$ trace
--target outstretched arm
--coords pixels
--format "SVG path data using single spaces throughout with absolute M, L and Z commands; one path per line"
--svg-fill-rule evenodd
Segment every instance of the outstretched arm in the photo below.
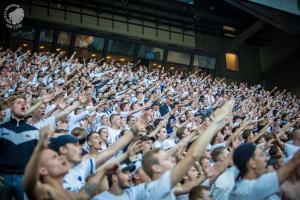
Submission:
M 259 131 L 259 132 L 253 139 L 248 142 L 253 143 L 254 143 L 262 136 L 266 133 L 267 129 L 268 128 L 270 124 L 268 124 L 263 128 Z
M 134 135 L 132 132 L 128 132 L 130 133 L 126 134 L 123 136 L 121 138 L 111 145 L 104 151 L 95 157 L 96 162 L 96 166 L 97 168 L 100 166 L 115 154 L 120 150 L 122 149 L 132 141 L 134 137 Z
M 75 102 L 74 104 L 59 112 L 55 114 L 55 121 L 57 122 L 64 118 L 64 117 L 76 109 L 80 104 L 79 102 Z
M 32 113 L 39 108 L 42 104 L 50 102 L 53 98 L 53 95 L 44 95 L 46 96 L 42 96 L 42 98 L 35 104 L 28 109 L 25 114 L 28 115 Z
M 175 195 L 178 196 L 183 195 L 189 193 L 191 189 L 199 185 L 204 181 L 205 181 L 207 177 L 204 175 L 201 176 L 194 180 L 184 184 L 180 186 L 177 186 L 175 190 Z
M 142 111 L 147 108 L 150 107 L 151 102 L 147 102 L 145 105 L 135 110 L 130 111 L 128 112 L 128 116 L 133 115 L 135 113 Z
M 59 112 L 55 114 L 55 118 L 56 122 L 60 121 L 62 119 L 67 115 L 73 111 L 77 108 L 78 108 L 80 104 L 82 104 L 87 101 L 87 98 L 82 95 L 80 95 L 79 98 L 79 102 L 77 101 L 78 102 L 74 102 L 74 104 Z
M 102 168 L 107 168 L 107 166 L 117 165 L 121 163 L 128 158 L 134 155 L 138 152 L 142 150 L 143 150 L 143 143 L 139 140 L 131 144 L 128 148 L 127 152 L 124 153 L 113 159 L 111 159 L 103 164 L 102 166 L 97 169 L 97 171 L 100 170 L 104 169 Z
M 278 170 L 277 172 L 279 180 L 280 185 L 281 184 L 290 177 L 292 173 L 296 171 L 300 166 L 300 151 L 298 151 L 289 162 Z
M 45 126 L 47 127 L 43 127 L 40 131 L 40 139 L 29 161 L 26 166 L 24 174 L 24 183 L 23 181 L 24 190 L 30 199 L 38 199 L 39 195 L 44 193 L 45 192 L 45 188 L 41 182 L 39 180 L 39 171 L 41 160 L 41 156 L 42 152 L 46 147 L 47 149 L 47 144 L 49 136 L 54 132 L 53 128 L 49 126 Z
M 184 159 L 181 160 L 174 168 L 171 173 L 171 184 L 174 186 L 179 182 L 189 169 L 195 162 L 197 160 L 200 158 L 206 147 L 212 139 L 215 134 L 225 125 L 225 119 L 227 116 L 232 110 L 234 105 L 234 101 L 229 101 L 219 109 L 215 112 L 215 118 L 212 123 L 208 126 L 192 145 Z
M 99 189 L 98 188 L 102 181 L 106 173 L 107 169 L 103 168 L 101 170 L 97 171 L 95 175 L 89 179 L 87 183 L 85 185 L 80 191 L 79 193 L 72 193 L 73 198 L 76 199 L 87 200 L 91 199 L 99 193 L 103 192 L 105 191 L 99 191 Z
M 144 131 L 146 124 L 146 119 L 145 115 L 147 114 L 145 114 L 141 117 L 140 117 L 136 123 L 135 127 L 127 134 L 123 135 L 121 138 L 111 145 L 103 152 L 95 157 L 97 167 L 98 167 L 108 160 L 108 159 L 131 142 L 138 133 L 140 131 Z

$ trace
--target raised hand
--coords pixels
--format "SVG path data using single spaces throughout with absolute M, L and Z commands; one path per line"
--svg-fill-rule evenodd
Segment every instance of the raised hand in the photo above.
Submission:
M 60 95 L 63 91 L 63 89 L 61 88 L 57 88 L 56 91 L 56 95 Z
M 241 129 L 245 129 L 252 121 L 251 118 L 245 118 L 242 122 L 240 126 Z
M 82 105 L 83 104 L 87 101 L 87 97 L 82 94 L 80 94 L 79 97 L 79 101 Z
M 52 94 L 50 95 L 46 95 L 42 96 L 42 99 L 43 103 L 47 103 L 54 99 L 54 95 Z
M 67 106 L 67 104 L 62 100 L 60 100 L 57 106 L 58 106 L 58 108 L 62 110 L 66 108 Z
M 145 112 L 142 116 L 138 118 L 134 126 L 131 130 L 137 137 L 138 135 L 138 133 L 141 132 L 145 132 L 147 124 L 146 122 L 149 114 L 148 112 Z
M 31 102 L 32 98 L 32 94 L 26 94 L 26 102 L 29 103 Z
M 185 157 L 186 153 L 186 145 L 184 145 L 180 144 L 180 146 L 177 151 L 176 153 L 176 157 L 180 160 L 181 160 Z
M 40 129 L 40 136 L 38 146 L 43 149 L 48 147 L 48 141 L 50 137 L 54 134 L 54 128 L 52 126 L 48 125 Z
M 127 151 L 129 155 L 129 157 L 133 156 L 140 151 L 144 149 L 144 146 L 142 141 L 141 140 L 137 140 L 139 141 L 136 141 L 129 146 Z
M 241 142 L 238 136 L 235 136 L 232 140 L 232 146 L 235 150 L 241 143 Z
M 215 114 L 214 122 L 215 122 L 219 125 L 223 127 L 223 126 L 225 123 L 225 118 L 229 116 L 230 112 L 232 112 L 234 105 L 234 100 L 229 100 L 231 101 L 226 102 L 222 107 L 215 111 L 214 116 Z
M 96 119 L 97 115 L 98 114 L 94 114 L 90 116 L 89 116 L 87 120 L 88 123 L 91 124 L 92 124 L 95 119 Z

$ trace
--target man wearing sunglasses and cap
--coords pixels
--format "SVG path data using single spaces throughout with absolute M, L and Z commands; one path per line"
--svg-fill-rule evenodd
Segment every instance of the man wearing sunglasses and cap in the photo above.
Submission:
M 258 147 L 250 143 L 246 143 L 239 146 L 235 151 L 233 157 L 234 164 L 237 166 L 240 172 L 239 177 L 233 190 L 230 195 L 229 199 L 232 200 L 251 200 L 255 199 L 260 200 L 264 199 L 271 200 L 279 200 L 280 198 L 278 195 L 280 191 L 280 185 L 294 172 L 300 167 L 300 151 L 297 152 L 289 162 L 278 170 L 273 172 L 267 173 L 267 159 L 263 151 Z

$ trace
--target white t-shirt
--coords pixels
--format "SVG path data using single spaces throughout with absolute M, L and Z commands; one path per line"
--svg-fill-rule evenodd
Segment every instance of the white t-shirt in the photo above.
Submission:
M 162 144 L 161 141 L 157 140 L 153 143 L 154 148 L 159 149 L 161 149 Z
M 226 141 L 224 141 L 224 142 L 212 145 L 210 149 L 211 152 L 215 150 L 217 148 L 222 147 L 226 147 Z
M 86 182 L 86 178 L 87 178 L 92 175 L 95 174 L 96 170 L 96 162 L 94 158 L 89 159 L 83 160 L 81 162 L 69 170 L 69 171 L 64 177 L 63 184 L 63 188 L 68 190 L 72 192 L 79 192 L 85 184 Z
M 46 114 L 51 111 L 55 108 L 56 108 L 56 104 L 47 104 L 45 110 L 45 114 Z
M 51 125 L 52 127 L 56 127 L 56 120 L 55 116 L 51 116 L 45 119 L 43 119 L 38 122 L 32 125 L 35 127 L 40 130 L 42 128 L 48 125 Z
M 77 115 L 73 114 L 75 113 L 73 112 L 68 115 L 68 131 L 70 132 L 77 127 L 80 127 L 80 121 L 84 119 L 89 116 L 89 111 L 87 110 Z
M 285 147 L 285 151 L 286 157 L 289 157 L 294 155 L 300 148 L 299 146 L 291 145 L 293 144 L 287 144 L 286 142 Z
M 108 144 L 112 144 L 119 139 L 121 130 L 120 129 L 116 130 L 110 127 L 109 129 L 108 127 L 108 141 L 107 139 Z
M 234 187 L 235 183 L 235 180 L 239 172 L 239 171 L 236 167 L 233 167 L 226 169 L 216 180 L 214 184 L 212 185 L 211 190 L 211 195 L 214 200 L 228 200 L 231 192 Z
M 121 111 L 120 114 L 121 117 L 126 118 L 127 118 L 127 117 L 129 113 L 129 111 Z
M 125 190 L 123 194 L 118 196 L 106 191 L 92 198 L 92 200 L 176 200 L 174 192 L 171 187 L 171 173 L 172 172 L 168 171 L 162 175 L 158 180 L 147 183 L 140 184 L 138 185 Z
M 161 118 L 161 115 L 159 111 L 155 111 L 154 114 L 154 119 L 158 119 Z
M 9 121 L 11 117 L 11 112 L 9 108 L 8 108 L 4 110 L 5 114 L 4 118 L 2 122 L 0 122 L 0 124 L 2 124 Z
M 278 176 L 276 172 L 270 172 L 272 173 L 268 173 L 261 176 L 257 179 L 253 180 L 249 180 L 243 179 L 237 182 L 234 188 L 229 197 L 230 200 L 280 200 L 280 198 L 278 195 L 279 191 L 280 193 L 279 181 Z
M 176 144 L 174 140 L 175 139 L 168 139 L 170 138 L 166 139 L 165 140 L 161 142 L 161 149 L 163 150 L 167 150 L 175 146 L 176 146 Z

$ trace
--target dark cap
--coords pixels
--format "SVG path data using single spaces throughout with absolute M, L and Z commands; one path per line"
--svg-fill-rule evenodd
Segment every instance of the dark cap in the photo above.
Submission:
M 246 166 L 249 160 L 252 157 L 254 150 L 255 152 L 256 146 L 250 143 L 246 143 L 241 145 L 234 151 L 233 158 L 234 164 L 237 166 L 240 171 L 244 169 L 245 169 Z
M 66 134 L 67 135 L 62 135 L 55 138 L 52 138 L 50 141 L 49 145 L 48 145 L 50 149 L 55 150 L 53 151 L 59 152 L 59 148 L 69 143 L 75 143 L 80 142 L 81 144 L 82 140 L 83 139 L 77 138 L 76 137 L 72 135 Z
M 121 165 L 121 171 L 124 172 L 130 172 L 131 173 L 135 171 L 136 167 L 134 164 L 128 164 L 130 165 L 123 164 L 125 165 Z

